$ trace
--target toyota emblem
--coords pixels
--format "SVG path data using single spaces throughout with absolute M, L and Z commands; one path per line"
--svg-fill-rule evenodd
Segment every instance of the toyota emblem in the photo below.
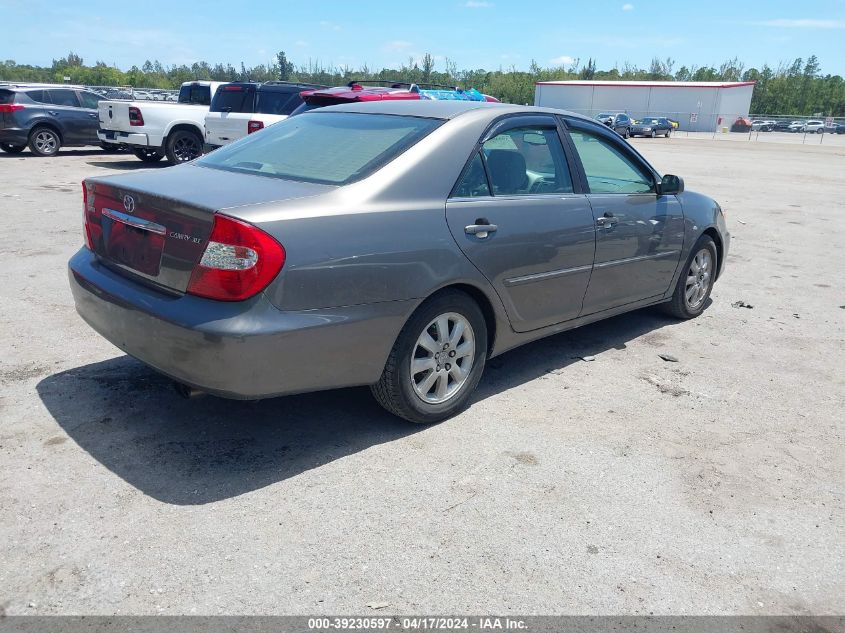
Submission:
M 127 194 L 123 198 L 123 204 L 126 211 L 130 214 L 134 212 L 135 206 L 135 201 L 133 197 Z

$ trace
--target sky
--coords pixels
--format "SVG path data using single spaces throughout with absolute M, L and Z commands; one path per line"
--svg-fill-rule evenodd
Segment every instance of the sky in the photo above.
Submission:
M 239 2 L 212 0 L 79 0 L 63 3 L 45 0 L 0 0 L 0 59 L 44 66 L 74 50 L 88 65 L 98 60 L 125 69 L 156 58 L 166 65 L 202 61 L 252 65 L 271 62 L 276 52 L 284 49 L 289 60 L 299 65 L 316 60 L 326 66 L 378 69 L 397 66 L 430 52 L 441 70 L 447 57 L 460 68 L 527 69 L 533 59 L 542 66 L 566 65 L 592 57 L 600 70 L 629 63 L 647 67 L 652 57 L 672 57 L 679 66 L 717 66 L 735 56 L 749 68 L 818 55 L 823 73 L 845 75 L 845 0 L 750 1 L 589 1 L 445 0 L 357 2 L 264 0 Z

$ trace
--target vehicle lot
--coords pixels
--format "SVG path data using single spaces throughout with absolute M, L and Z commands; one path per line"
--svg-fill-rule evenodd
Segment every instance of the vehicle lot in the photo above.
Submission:
M 685 176 L 687 186 L 720 200 L 734 238 L 727 270 L 702 317 L 682 324 L 644 310 L 537 342 L 493 360 L 468 411 L 435 427 L 414 427 L 383 412 L 363 388 L 249 403 L 214 399 L 182 400 L 164 379 L 115 350 L 75 316 L 64 265 L 81 243 L 82 206 L 79 182 L 86 176 L 148 167 L 130 155 L 68 149 L 53 159 L 0 155 L 0 212 L 5 221 L 0 248 L 6 255 L 0 292 L 0 382 L 0 611 L 8 614 L 285 613 L 841 613 L 845 607 L 845 533 L 843 424 L 845 312 L 842 206 L 845 148 L 835 145 L 739 144 L 679 137 L 633 141 L 660 170 Z M 664 362 L 657 354 L 673 354 L 679 362 Z

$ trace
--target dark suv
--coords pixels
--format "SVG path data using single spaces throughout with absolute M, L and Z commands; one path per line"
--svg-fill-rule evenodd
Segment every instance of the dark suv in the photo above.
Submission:
M 621 113 L 602 113 L 595 117 L 595 119 L 603 123 L 621 135 L 625 138 L 630 138 L 632 121 L 628 115 L 620 112 Z
M 300 92 L 326 87 L 320 85 L 295 82 L 275 81 L 261 82 L 233 82 L 221 85 L 214 94 L 209 111 L 205 118 L 205 152 L 209 151 L 232 142 L 286 118 L 303 102 Z
M 53 156 L 57 154 L 61 146 L 101 145 L 97 137 L 98 123 L 98 103 L 103 97 L 91 91 L 73 87 L 50 86 L 0 85 L 0 150 L 9 153 L 20 153 L 28 146 L 33 153 L 40 156 Z

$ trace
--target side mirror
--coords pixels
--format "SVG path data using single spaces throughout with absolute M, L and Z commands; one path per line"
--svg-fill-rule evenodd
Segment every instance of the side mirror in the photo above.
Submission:
M 667 174 L 662 177 L 659 188 L 659 193 L 662 195 L 674 195 L 682 193 L 684 190 L 684 182 L 682 178 L 675 175 Z

